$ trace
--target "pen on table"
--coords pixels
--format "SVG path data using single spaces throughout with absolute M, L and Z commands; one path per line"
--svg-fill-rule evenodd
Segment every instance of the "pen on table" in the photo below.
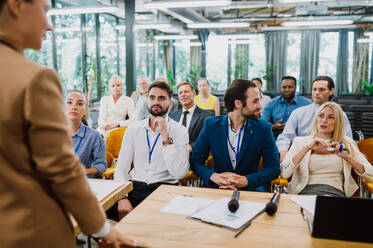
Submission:
M 300 207 L 300 209 L 304 219 L 305 221 L 307 219 L 304 208 L 302 207 Z

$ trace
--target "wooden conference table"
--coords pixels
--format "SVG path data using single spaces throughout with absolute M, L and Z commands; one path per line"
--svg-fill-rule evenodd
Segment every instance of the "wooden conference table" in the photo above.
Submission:
M 235 248 L 246 247 L 303 247 L 344 247 L 355 248 L 373 247 L 373 245 L 368 243 L 352 242 L 333 240 L 314 238 L 310 235 L 308 224 L 303 218 L 300 211 L 300 207 L 290 200 L 290 195 L 282 195 L 280 199 L 278 212 L 272 217 L 266 214 L 262 214 L 252 222 L 251 226 L 246 229 L 240 236 L 235 239 L 233 231 L 204 223 L 188 219 L 184 216 L 159 212 L 171 200 L 178 195 L 190 196 L 213 199 L 218 199 L 222 197 L 231 197 L 233 191 L 190 187 L 173 186 L 163 185 L 154 192 L 142 203 L 121 221 L 116 226 L 120 232 L 129 237 L 138 241 L 136 243 L 142 247 L 167 247 L 172 248 L 179 247 L 183 248 L 198 247 L 210 248 L 229 247 Z M 242 200 L 261 202 L 267 203 L 273 195 L 269 193 L 249 192 L 241 191 L 240 198 Z
M 129 193 L 132 189 L 133 187 L 132 182 L 124 182 L 122 183 L 124 184 L 117 188 L 109 194 L 106 197 L 99 201 L 100 205 L 102 206 L 105 211 L 111 208 L 115 203 L 124 198 L 125 195 Z M 95 179 L 88 179 L 88 181 L 100 183 L 105 184 L 105 183 L 109 184 L 116 181 L 111 180 Z M 73 222 L 74 232 L 77 236 L 80 232 L 79 226 L 78 225 L 74 218 L 71 216 L 72 222 Z

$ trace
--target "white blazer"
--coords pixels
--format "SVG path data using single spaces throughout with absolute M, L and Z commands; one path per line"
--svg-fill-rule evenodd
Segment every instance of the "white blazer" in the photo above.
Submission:
M 314 138 L 311 136 L 304 136 L 302 137 L 296 137 L 293 141 L 293 143 L 290 149 L 286 155 L 283 162 L 281 164 L 281 176 L 285 178 L 292 176 L 288 189 L 289 193 L 294 194 L 298 194 L 305 188 L 308 183 L 309 179 L 309 159 L 312 151 L 307 152 L 297 167 L 293 162 L 293 158 L 305 145 L 310 143 Z M 344 160 L 342 160 L 343 165 L 343 169 L 344 183 L 343 187 L 345 195 L 349 197 L 353 195 L 358 188 L 358 186 L 351 175 L 351 164 Z M 369 181 L 373 181 L 373 167 L 367 160 L 363 154 L 359 152 L 358 148 L 353 140 L 347 137 L 351 143 L 354 147 L 356 154 L 355 159 L 359 161 L 364 167 L 365 171 L 363 174 L 356 173 L 363 178 Z
M 136 111 L 135 104 L 131 98 L 123 95 L 118 99 L 116 103 L 115 103 L 112 95 L 108 96 L 101 97 L 98 122 L 99 128 L 98 126 L 98 131 L 103 132 L 102 127 L 108 124 L 117 123 L 122 127 L 127 127 L 131 123 L 138 120 L 138 115 Z M 127 114 L 130 118 L 126 120 Z

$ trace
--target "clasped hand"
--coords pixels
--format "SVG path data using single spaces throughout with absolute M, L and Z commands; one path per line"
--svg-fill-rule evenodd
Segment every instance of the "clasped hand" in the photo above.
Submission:
M 213 173 L 210 179 L 212 181 L 218 185 L 220 189 L 233 189 L 231 190 L 238 189 L 244 187 L 246 187 L 248 184 L 247 178 L 244 176 L 239 175 L 231 172 L 226 172 L 222 173 Z

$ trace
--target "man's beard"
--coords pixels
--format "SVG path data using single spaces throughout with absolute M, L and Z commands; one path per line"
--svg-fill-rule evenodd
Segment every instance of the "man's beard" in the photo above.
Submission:
M 157 105 L 154 105 L 152 106 L 149 108 L 148 106 L 148 110 L 150 114 L 156 117 L 159 116 L 161 116 L 165 115 L 168 111 L 169 107 L 167 107 L 164 111 L 161 106 Z M 153 107 L 156 106 L 160 108 L 160 111 L 156 111 L 152 110 L 152 107 Z
M 259 118 L 259 114 L 255 114 L 255 112 L 245 113 L 241 110 L 241 114 L 245 117 L 253 120 L 257 120 Z

